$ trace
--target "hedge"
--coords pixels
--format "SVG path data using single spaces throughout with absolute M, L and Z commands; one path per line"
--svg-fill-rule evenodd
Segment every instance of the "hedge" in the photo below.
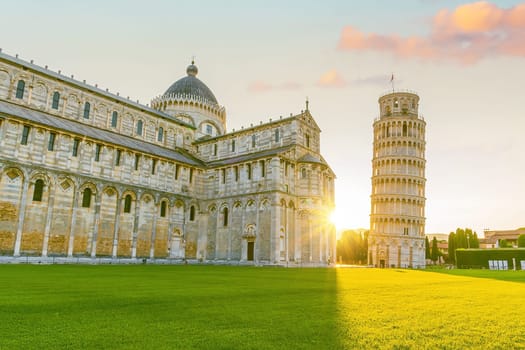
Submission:
M 513 258 L 515 258 L 517 270 L 521 270 L 521 266 L 520 261 L 525 260 L 525 249 L 521 248 L 497 248 L 493 249 L 456 249 L 456 264 L 458 268 L 489 268 L 489 260 L 506 260 L 508 264 L 508 269 L 513 270 Z

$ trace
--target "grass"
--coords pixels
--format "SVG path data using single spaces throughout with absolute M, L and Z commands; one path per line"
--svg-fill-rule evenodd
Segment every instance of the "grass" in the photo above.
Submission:
M 506 272 L 510 281 L 500 281 L 483 274 L 488 271 L 461 270 L 466 276 L 421 271 L 362 269 L 296 269 L 207 266 L 172 266 L 0 265 L 0 349 L 265 349 L 463 349 L 467 348 L 494 349 L 525 348 L 525 306 L 523 302 L 525 291 L 525 282 L 525 272 Z

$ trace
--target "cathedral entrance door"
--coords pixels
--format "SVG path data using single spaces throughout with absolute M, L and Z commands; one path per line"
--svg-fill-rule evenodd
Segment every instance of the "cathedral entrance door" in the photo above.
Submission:
M 380 268 L 385 268 L 385 260 L 381 259 L 383 260 L 380 260 Z
M 253 261 L 254 259 L 254 243 L 252 240 L 251 242 L 247 242 L 247 261 Z

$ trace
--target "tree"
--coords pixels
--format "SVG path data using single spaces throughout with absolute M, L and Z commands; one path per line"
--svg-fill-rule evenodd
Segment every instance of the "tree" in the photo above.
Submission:
M 480 248 L 479 239 L 476 232 L 474 232 L 470 241 L 470 248 Z
M 448 255 L 450 262 L 455 264 L 455 260 L 456 242 L 456 236 L 454 232 L 452 232 L 449 234 L 448 243 Z
M 525 248 L 525 234 L 520 234 L 522 235 L 519 235 L 517 240 L 517 244 L 519 248 Z
M 430 247 L 430 243 L 428 237 L 429 236 L 426 236 L 425 245 L 425 259 L 429 259 L 431 258 Z
M 509 246 L 509 244 L 507 240 L 506 239 L 503 239 L 499 240 L 499 248 L 508 248 Z
M 368 231 L 364 232 L 364 233 L 352 230 L 347 230 L 342 233 L 340 238 L 337 242 L 336 251 L 337 249 L 337 257 L 341 259 L 343 263 L 352 264 L 366 264 L 367 260 L 368 248 Z
M 436 237 L 434 237 L 432 243 L 431 255 L 431 259 L 434 263 L 438 260 L 439 256 L 438 243 Z

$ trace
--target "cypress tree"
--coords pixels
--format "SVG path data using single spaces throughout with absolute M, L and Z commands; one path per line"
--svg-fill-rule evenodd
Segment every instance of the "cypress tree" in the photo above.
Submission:
M 452 232 L 449 234 L 448 243 L 448 251 L 449 261 L 455 264 L 455 260 L 456 242 L 456 236 L 454 232 Z
M 438 259 L 439 255 L 438 244 L 436 237 L 434 237 L 432 243 L 431 256 L 431 260 L 435 263 Z

